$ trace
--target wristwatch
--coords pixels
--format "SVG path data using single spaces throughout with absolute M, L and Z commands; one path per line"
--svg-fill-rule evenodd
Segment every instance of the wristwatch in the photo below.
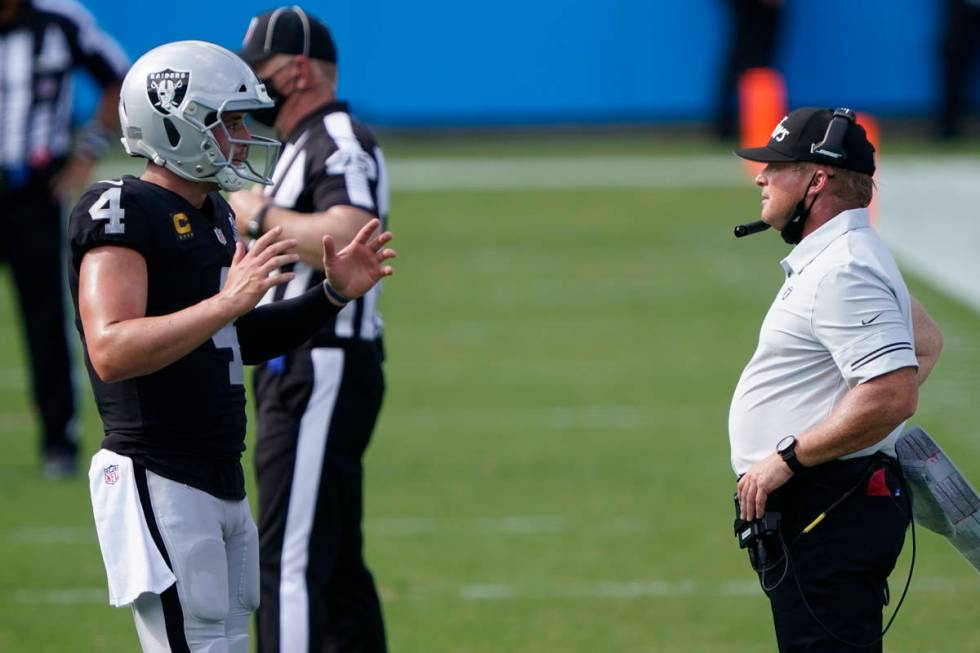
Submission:
M 783 438 L 777 445 L 776 450 L 794 474 L 802 472 L 806 467 L 797 459 L 795 449 L 798 442 L 795 436 L 790 435 Z
M 259 210 L 247 224 L 246 233 L 251 239 L 258 239 L 264 232 L 264 222 L 268 211 L 271 207 L 273 203 L 269 202 L 259 209 Z

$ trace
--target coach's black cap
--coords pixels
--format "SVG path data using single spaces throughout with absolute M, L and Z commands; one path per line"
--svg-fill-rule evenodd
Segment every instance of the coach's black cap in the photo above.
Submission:
M 301 54 L 311 58 L 333 63 L 337 62 L 337 54 L 334 42 L 327 26 L 316 18 L 308 14 L 297 5 L 285 7 L 281 7 L 252 18 L 243 42 L 243 49 L 237 54 L 253 67 L 276 54 L 297 55 Z
M 875 173 L 874 147 L 868 139 L 864 128 L 856 122 L 843 117 L 838 118 L 846 127 L 842 138 L 834 146 L 829 143 L 831 130 L 827 129 L 836 114 L 834 110 L 824 108 L 804 107 L 793 111 L 782 119 L 773 131 L 767 145 L 763 147 L 741 148 L 734 152 L 742 158 L 759 162 L 812 162 L 832 165 L 871 176 Z M 848 110 L 837 110 L 837 114 Z

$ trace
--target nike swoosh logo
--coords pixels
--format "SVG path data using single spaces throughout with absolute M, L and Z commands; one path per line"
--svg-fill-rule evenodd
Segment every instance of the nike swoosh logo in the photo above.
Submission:
M 861 324 L 864 325 L 868 325 L 875 321 L 876 319 L 882 315 L 882 313 L 880 312 L 868 320 L 862 320 Z

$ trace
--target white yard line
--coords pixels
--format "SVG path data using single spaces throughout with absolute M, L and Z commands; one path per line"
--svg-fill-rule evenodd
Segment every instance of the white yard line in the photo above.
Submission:
M 399 423 L 405 426 L 420 425 L 429 428 L 444 428 L 486 419 L 492 415 L 496 426 L 517 426 L 523 429 L 535 429 L 561 431 L 572 429 L 632 429 L 653 426 L 663 423 L 665 411 L 670 408 L 621 405 L 535 406 L 509 407 L 507 411 L 502 413 L 494 407 L 464 406 L 437 408 L 423 407 L 406 411 L 398 416 Z
M 365 530 L 370 534 L 385 537 L 399 537 L 423 535 L 438 533 L 443 534 L 459 533 L 489 535 L 522 535 L 546 533 L 558 533 L 566 530 L 566 524 L 561 516 L 553 515 L 481 517 L 467 519 L 439 519 L 426 517 L 414 518 L 390 518 L 370 519 L 365 522 Z
M 26 527 L 8 530 L 2 534 L 2 539 L 15 544 L 51 544 L 74 543 L 97 540 L 94 524 L 90 526 L 82 526 L 70 527 L 54 526 Z
M 95 604 L 104 603 L 108 605 L 108 591 L 106 587 L 90 588 L 52 589 L 44 590 L 19 590 L 2 597 L 5 602 L 38 605 L 64 605 Z
M 742 579 L 717 582 L 707 582 L 692 578 L 674 580 L 644 579 L 579 583 L 547 584 L 490 583 L 465 585 L 459 588 L 458 597 L 464 600 L 487 601 L 564 598 L 569 599 L 620 599 L 698 597 L 710 598 L 737 597 L 763 595 L 758 582 L 751 579 Z M 928 577 L 918 578 L 913 579 L 916 593 L 952 593 L 959 592 L 974 593 L 977 585 L 969 578 Z M 432 594 L 427 592 L 416 597 L 410 593 L 405 598 L 432 598 Z
M 409 600 L 413 601 L 459 599 L 470 601 L 497 601 L 555 599 L 603 599 L 608 600 L 742 597 L 762 595 L 757 581 L 747 578 L 721 581 L 707 582 L 693 578 L 672 579 L 647 579 L 595 581 L 575 583 L 509 583 L 493 582 L 466 584 L 460 586 L 411 588 L 405 592 L 383 597 L 386 601 Z M 100 604 L 109 602 L 106 587 L 94 587 L 39 589 L 20 589 L 0 594 L 0 602 L 40 605 L 55 605 Z M 961 592 L 974 593 L 976 588 L 973 578 L 927 577 L 914 579 L 915 593 L 944 594 Z
M 561 533 L 567 530 L 565 519 L 558 515 L 510 515 L 505 516 L 462 518 L 405 517 L 370 519 L 365 521 L 365 530 L 374 536 L 387 537 L 407 537 L 437 533 L 443 534 L 508 535 L 525 535 Z M 96 541 L 95 526 L 41 526 L 0 530 L 0 540 L 19 545 L 52 545 Z M 598 529 L 616 533 L 643 532 L 645 524 L 629 522 L 628 527 L 624 520 L 620 519 L 608 524 L 606 529 L 599 525 Z

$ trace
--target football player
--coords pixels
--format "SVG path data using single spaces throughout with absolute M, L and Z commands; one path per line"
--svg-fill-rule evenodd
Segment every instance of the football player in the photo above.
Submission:
M 82 196 L 70 219 L 70 284 L 87 367 L 106 434 L 99 451 L 93 458 L 89 475 L 95 519 L 113 606 L 131 605 L 143 651 L 248 652 L 248 622 L 259 600 L 257 532 L 246 501 L 241 460 L 246 424 L 242 364 L 260 362 L 296 347 L 345 306 L 393 271 L 385 262 L 394 256 L 388 231 L 374 237 L 380 221 L 367 223 L 350 245 L 337 252 L 330 237 L 323 238 L 324 283 L 284 302 L 253 308 L 269 288 L 291 281 L 292 273 L 273 274 L 274 270 L 297 261 L 296 241 L 279 239 L 279 229 L 271 229 L 246 252 L 235 228 L 235 216 L 218 191 L 240 190 L 247 181 L 268 184 L 279 143 L 249 134 L 245 120 L 249 112 L 274 106 L 265 88 L 246 63 L 228 50 L 206 42 L 184 40 L 153 49 L 135 63 L 123 81 L 119 111 L 127 153 L 149 160 L 143 175 L 96 183 Z

